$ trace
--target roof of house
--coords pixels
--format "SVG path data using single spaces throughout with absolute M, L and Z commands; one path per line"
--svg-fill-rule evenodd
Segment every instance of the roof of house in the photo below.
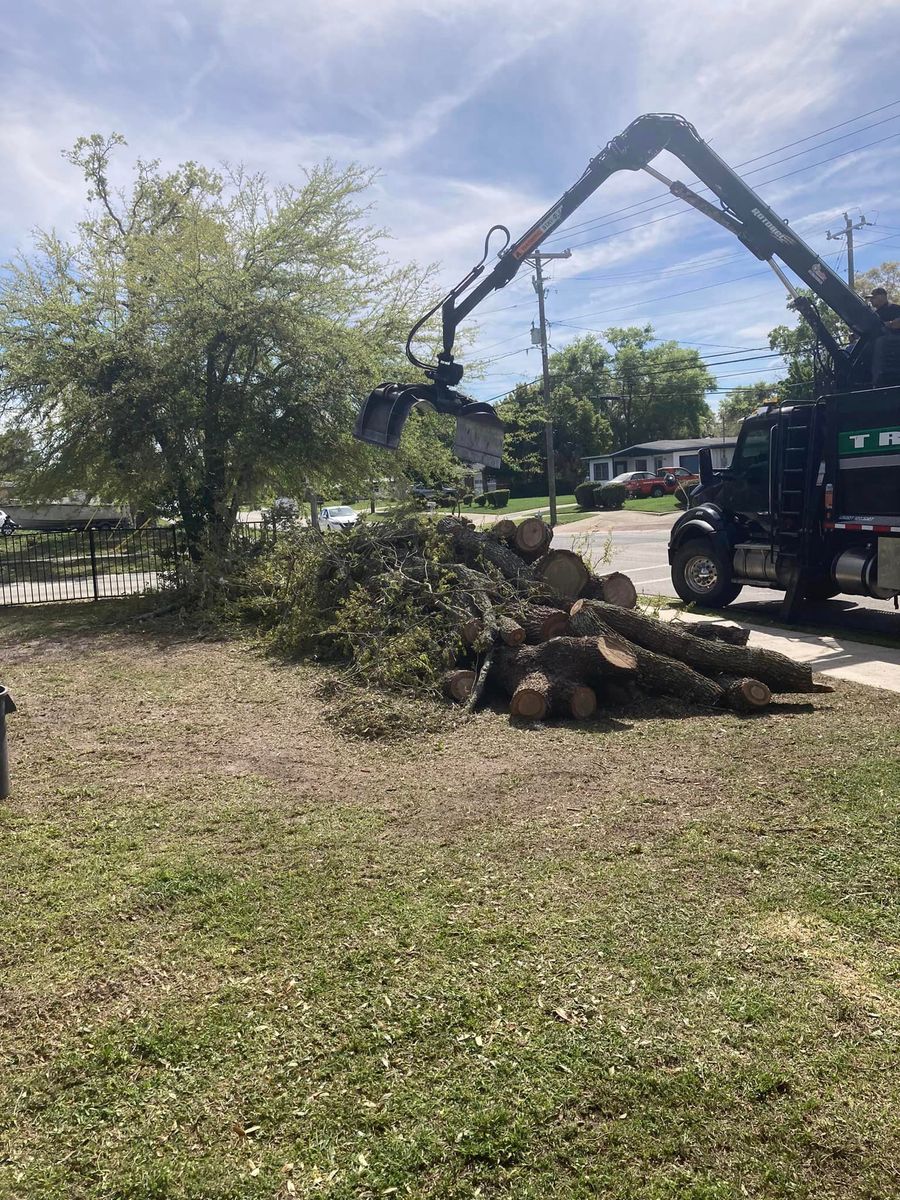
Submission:
M 602 455 L 585 456 L 591 459 L 626 457 L 641 453 L 654 454 L 681 451 L 697 450 L 705 447 L 732 446 L 736 444 L 737 437 L 709 437 L 692 439 L 650 441 L 621 449 Z

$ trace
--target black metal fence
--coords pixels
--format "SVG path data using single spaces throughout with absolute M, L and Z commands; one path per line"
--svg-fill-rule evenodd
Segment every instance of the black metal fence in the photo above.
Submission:
M 87 530 L 67 532 L 40 532 L 20 531 L 0 539 L 0 607 L 19 605 L 118 598 L 176 587 L 187 560 L 183 532 L 178 526 L 123 531 Z M 243 523 L 234 527 L 233 542 L 259 541 L 274 536 L 273 526 Z

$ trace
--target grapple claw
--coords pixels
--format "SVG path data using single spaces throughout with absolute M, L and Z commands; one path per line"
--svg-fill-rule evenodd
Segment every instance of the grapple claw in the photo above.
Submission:
M 392 450 L 398 447 L 403 428 L 412 409 L 418 405 L 429 406 L 437 412 L 453 415 L 457 420 L 454 453 L 464 462 L 499 468 L 501 461 L 504 427 L 491 405 L 474 401 L 441 385 L 405 385 L 386 383 L 374 389 L 361 405 L 353 436 L 369 444 Z

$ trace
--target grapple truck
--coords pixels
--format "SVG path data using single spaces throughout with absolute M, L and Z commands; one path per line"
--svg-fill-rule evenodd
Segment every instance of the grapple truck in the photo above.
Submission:
M 701 455 L 701 485 L 673 529 L 669 550 L 674 585 L 682 599 L 718 608 L 732 601 L 744 585 L 783 589 L 787 617 L 805 600 L 845 592 L 891 599 L 900 594 L 900 333 L 888 332 L 879 317 L 702 139 L 691 124 L 676 114 L 644 114 L 591 159 L 578 181 L 514 243 L 505 225 L 489 229 L 482 258 L 413 328 L 407 342 L 407 357 L 427 376 L 428 384 L 384 383 L 374 390 L 360 408 L 354 435 L 370 444 L 395 449 L 410 411 L 422 405 L 457 417 L 457 454 L 470 461 L 499 466 L 504 428 L 489 405 L 476 403 L 456 389 L 464 370 L 452 357 L 457 326 L 484 298 L 508 284 L 528 258 L 607 179 L 619 170 L 644 171 L 665 185 L 674 195 L 733 234 L 756 258 L 767 263 L 790 294 L 792 303 L 817 334 L 816 401 L 758 411 L 743 424 L 731 467 L 713 474 L 709 454 Z M 714 195 L 711 201 L 649 164 L 665 149 L 681 160 Z M 422 362 L 412 351 L 412 342 L 428 319 L 440 311 L 443 345 L 434 363 Z M 847 346 L 833 336 L 803 286 L 840 317 L 851 333 Z M 491 238 L 497 231 L 506 238 L 493 267 L 486 267 Z M 799 283 L 793 284 L 781 264 L 789 268 Z

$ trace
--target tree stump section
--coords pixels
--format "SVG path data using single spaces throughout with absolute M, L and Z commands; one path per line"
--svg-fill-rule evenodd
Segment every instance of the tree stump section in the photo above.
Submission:
M 770 703 L 772 694 L 769 688 L 759 680 L 748 678 L 741 678 L 725 674 L 718 674 L 714 680 L 724 689 L 724 703 L 730 708 L 739 712 L 752 712 L 766 708 Z
M 507 517 L 498 521 L 488 529 L 488 534 L 497 540 L 508 543 L 512 541 L 515 537 L 517 529 L 516 523 Z
M 552 529 L 544 521 L 537 517 L 529 517 L 522 521 L 518 526 L 514 526 L 514 534 L 512 540 L 512 546 L 516 553 L 527 562 L 532 562 L 542 557 L 547 551 L 553 536 Z
M 579 597 L 590 579 L 590 571 L 580 556 L 571 551 L 559 549 L 550 551 L 536 562 L 534 570 L 536 575 L 559 595 L 573 600 Z
M 614 572 L 604 576 L 591 575 L 581 594 L 583 598 L 596 599 L 625 608 L 634 609 L 637 604 L 637 593 L 633 583 L 629 577 L 619 572 Z
M 568 614 L 562 610 L 539 605 L 529 605 L 519 617 L 520 624 L 524 626 L 527 643 L 535 644 L 547 641 L 551 638 L 568 634 L 569 623 Z

